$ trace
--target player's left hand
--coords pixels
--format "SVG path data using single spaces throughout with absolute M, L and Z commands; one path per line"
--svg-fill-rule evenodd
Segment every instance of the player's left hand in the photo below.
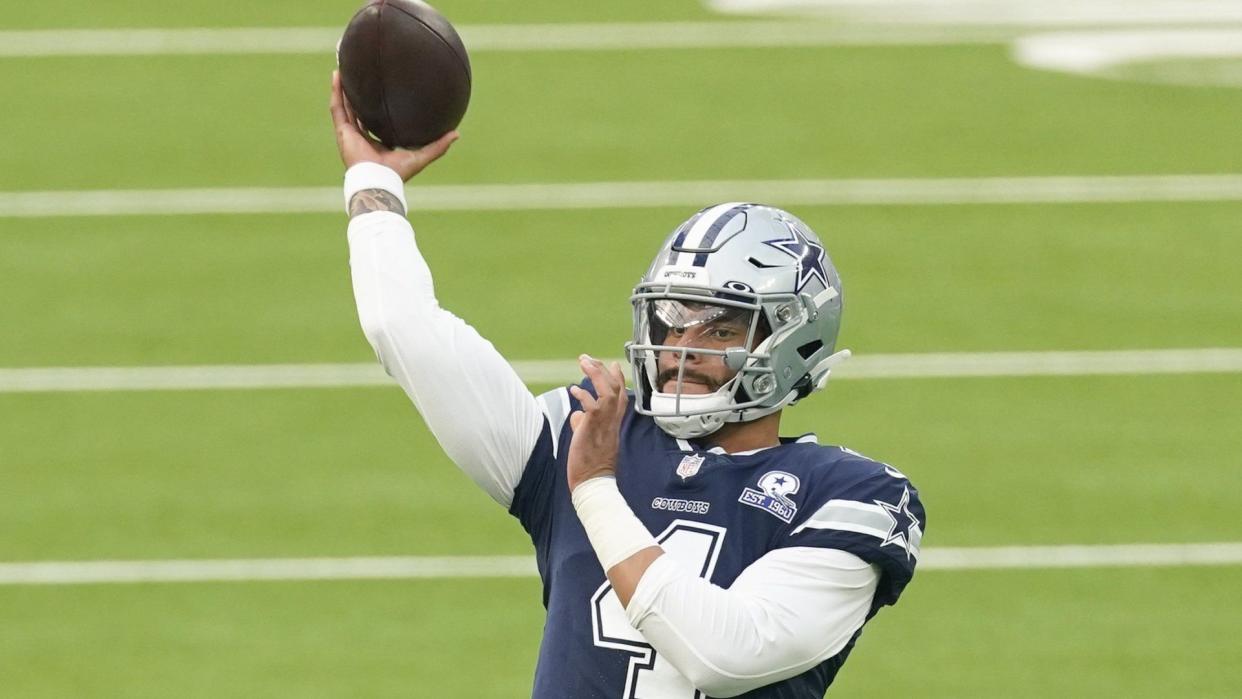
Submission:
M 606 367 L 603 362 L 584 354 L 579 357 L 580 366 L 595 388 L 596 397 L 578 385 L 570 387 L 571 394 L 580 402 L 582 409 L 570 415 L 570 425 L 573 432 L 567 462 L 567 476 L 570 493 L 579 484 L 594 477 L 615 475 L 621 423 L 628 409 L 628 400 L 625 387 L 625 377 L 618 362 Z
M 360 162 L 375 162 L 386 166 L 395 171 L 406 182 L 444 154 L 459 136 L 457 131 L 450 131 L 435 141 L 416 150 L 390 149 L 372 138 L 359 126 L 360 122 L 354 114 L 341 86 L 339 71 L 334 71 L 332 77 L 332 89 L 329 106 L 335 130 L 338 148 L 344 165 L 348 168 Z

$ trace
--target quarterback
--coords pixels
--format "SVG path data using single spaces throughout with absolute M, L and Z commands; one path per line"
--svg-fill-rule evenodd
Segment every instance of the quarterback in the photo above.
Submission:
M 495 348 L 464 322 L 438 305 L 431 275 L 406 216 L 403 183 L 444 154 L 457 136 L 455 131 L 416 151 L 387 150 L 361 133 L 335 78 L 330 108 L 344 165 L 351 273 L 361 326 L 383 366 L 406 392 L 451 460 L 523 525 L 533 541 L 547 615 L 533 689 L 535 699 L 700 699 L 708 697 L 810 698 L 823 696 L 871 617 L 897 600 L 914 573 L 926 520 L 918 493 L 901 472 L 841 447 L 820 445 L 814 436 L 780 437 L 781 411 L 824 386 L 834 366 L 849 354 L 835 348 L 842 309 L 841 282 L 820 240 L 802 221 L 779 209 L 744 202 L 708 206 L 670 233 L 631 296 L 634 335 L 625 347 L 634 386 L 628 391 L 620 366 L 581 356 L 582 383 L 534 397 Z

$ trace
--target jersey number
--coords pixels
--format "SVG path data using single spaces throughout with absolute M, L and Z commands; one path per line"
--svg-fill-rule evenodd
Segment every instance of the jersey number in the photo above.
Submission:
M 667 699 L 681 697 L 688 699 L 703 699 L 704 695 L 697 690 L 648 644 L 640 633 L 631 626 L 615 592 L 606 581 L 591 598 L 594 646 L 621 651 L 630 654 L 625 690 L 621 696 L 625 699 Z M 726 531 L 723 527 L 677 519 L 656 538 L 667 554 L 686 565 L 694 567 L 702 578 L 710 578 L 714 570 Z

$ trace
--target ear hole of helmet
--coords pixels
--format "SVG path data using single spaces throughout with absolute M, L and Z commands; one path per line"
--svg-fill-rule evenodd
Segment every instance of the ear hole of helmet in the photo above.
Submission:
M 796 400 L 800 400 L 804 398 L 814 391 L 815 386 L 809 373 L 801 378 L 792 388 L 796 393 Z M 816 339 L 802 345 L 796 349 L 803 360 L 808 360 L 823 347 L 823 341 Z

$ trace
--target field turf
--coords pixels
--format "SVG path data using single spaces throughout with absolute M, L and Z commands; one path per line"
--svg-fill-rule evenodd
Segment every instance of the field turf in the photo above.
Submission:
M 900 178 L 1230 173 L 1238 170 L 1242 90 L 1103 80 L 1030 71 L 1011 63 L 1004 45 L 478 53 L 474 99 L 453 152 L 415 183 L 456 184 L 717 179 Z M 0 562 L 530 553 L 520 527 L 449 464 L 400 390 L 392 388 L 0 394 Z M 843 381 L 787 414 L 788 432 L 810 431 L 897 465 L 919 486 L 931 516 L 925 547 L 1242 541 L 1236 499 L 1242 488 L 1242 374 Z M 0 587 L 0 697 L 519 697 L 528 694 L 543 617 L 536 579 L 262 582 Z M 1242 201 L 1190 203 L 796 207 L 827 243 L 846 285 L 843 344 L 861 354 L 1242 347 Z M 372 360 L 352 307 L 342 214 L 0 218 L 0 368 L 350 362 Z M 1234 697 L 1242 695 L 1242 566 L 920 572 L 901 603 L 871 624 L 829 696 L 1016 697 Z M 0 191 L 336 185 L 341 175 L 326 109 L 331 53 L 320 56 L 186 56 L 0 59 L 0 79 L 11 95 L 0 115 Z M 413 220 L 445 306 L 472 322 L 512 360 L 618 355 L 629 330 L 628 292 L 664 235 L 691 211 L 659 209 L 422 213 Z M 343 26 L 355 4 L 304 2 L 162 4 L 33 2 L 0 9 L 4 29 L 152 27 Z M 710 20 L 696 2 L 570 3 L 446 0 L 438 6 L 459 23 Z

